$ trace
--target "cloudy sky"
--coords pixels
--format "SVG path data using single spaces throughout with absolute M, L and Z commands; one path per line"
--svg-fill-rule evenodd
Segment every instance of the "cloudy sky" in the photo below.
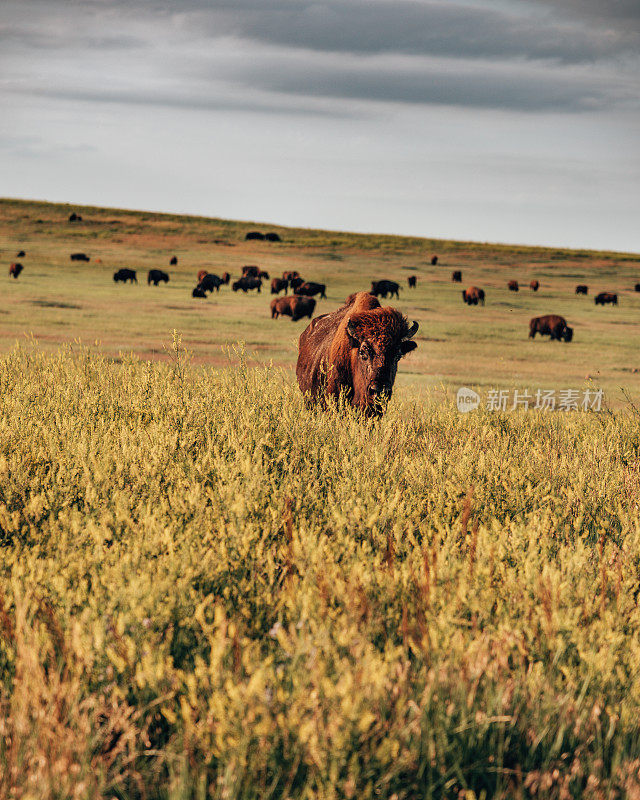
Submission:
M 640 0 L 148 0 L 1 0 L 0 17 L 0 195 L 201 214 L 305 226 L 468 239 L 640 251 Z

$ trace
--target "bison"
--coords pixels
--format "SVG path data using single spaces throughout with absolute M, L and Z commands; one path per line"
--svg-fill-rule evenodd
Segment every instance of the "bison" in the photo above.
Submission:
M 129 281 L 137 283 L 136 271 L 131 269 L 126 268 L 122 268 L 113 274 L 113 278 L 114 282 L 125 282 Z
M 70 260 L 73 261 L 79 261 L 88 262 L 91 260 L 90 259 L 85 253 L 79 252 L 78 253 L 74 253 L 70 254 Z
M 588 286 L 583 284 L 581 284 L 576 286 L 575 290 L 575 294 L 578 295 L 578 294 L 587 295 L 588 293 Z
M 540 286 L 539 281 L 534 279 L 530 283 L 530 289 L 535 292 L 537 292 Z
M 306 316 L 311 318 L 316 305 L 315 298 L 293 295 L 288 297 L 277 298 L 271 301 L 271 315 L 274 320 L 283 315 L 290 316 L 294 322 Z
M 252 277 L 256 278 L 259 277 L 260 270 L 258 266 L 248 266 L 242 266 L 242 277 Z
M 298 290 L 300 286 L 302 286 L 306 281 L 298 275 L 289 279 L 289 285 L 294 292 Z
M 326 285 L 312 282 L 304 282 L 295 289 L 297 295 L 312 297 L 317 294 L 319 294 L 321 298 L 326 298 Z
M 192 297 L 195 298 L 201 298 L 203 299 L 207 297 L 207 295 L 205 291 L 198 285 L 193 289 L 192 293 Z
M 19 258 L 26 257 L 26 253 L 24 250 L 20 250 L 17 254 L 16 257 Z
M 535 317 L 530 320 L 529 327 L 529 338 L 535 338 L 536 333 L 543 335 L 549 335 L 552 340 L 559 340 L 564 339 L 565 342 L 570 342 L 573 337 L 573 329 L 567 325 L 566 320 L 558 315 L 552 314 L 539 317 Z
M 69 222 L 74 222 L 78 221 L 81 222 L 82 220 L 82 216 L 74 212 L 73 211 L 69 217 Z
M 618 304 L 618 298 L 617 294 L 605 292 L 602 292 L 596 296 L 595 301 L 596 305 L 600 304 L 601 305 L 609 304 L 616 305 Z
M 264 234 L 260 232 L 256 231 L 249 231 L 245 236 L 245 241 L 256 240 L 264 240 L 265 238 Z
M 411 288 L 416 288 L 417 282 L 417 277 L 415 276 L 408 276 L 407 280 L 408 282 L 408 287 Z
M 270 276 L 268 272 L 264 270 L 260 270 L 258 273 L 257 277 L 261 279 L 268 280 L 269 280 Z
M 203 291 L 207 292 L 219 291 L 219 287 L 223 283 L 222 279 L 218 276 L 214 274 L 210 273 L 205 273 L 198 285 Z
M 262 283 L 260 279 L 253 277 L 244 276 L 232 284 L 232 289 L 234 292 L 241 290 L 245 293 L 249 290 L 257 289 L 258 293 L 260 293 Z
M 271 280 L 271 294 L 277 294 L 284 289 L 285 294 L 287 294 L 288 288 L 288 281 L 277 277 Z
M 264 237 L 266 241 L 275 242 L 281 242 L 281 238 L 277 233 L 273 232 L 267 232 Z
M 452 282 L 458 282 L 458 283 L 462 282 L 462 272 L 458 270 L 452 272 L 452 276 L 451 278 Z
M 284 271 L 282 275 L 282 278 L 289 281 L 294 278 L 299 278 L 300 276 L 298 271 L 294 271 L 290 270 L 288 271 Z
M 388 294 L 395 295 L 399 300 L 399 295 L 400 285 L 394 281 L 386 280 L 382 280 L 378 281 L 373 281 L 371 287 L 370 294 L 377 297 L 381 296 L 386 299 Z
M 480 302 L 484 307 L 485 298 L 485 294 L 484 290 L 476 286 L 472 286 L 467 289 L 462 291 L 463 301 L 469 305 L 476 305 Z
M 512 280 L 508 282 L 508 287 L 509 291 L 518 292 L 519 290 L 519 286 L 518 281 L 514 280 Z
M 15 279 L 17 279 L 20 274 L 23 270 L 23 265 L 18 262 L 16 263 L 11 263 L 9 267 L 9 275 Z
M 169 264 L 171 265 L 169 266 L 175 266 L 178 264 L 178 260 L 177 256 L 174 255 L 170 260 Z
M 431 263 L 433 266 L 437 265 L 438 261 L 438 257 L 437 255 L 433 255 L 431 259 Z
M 325 408 L 328 400 L 343 401 L 360 410 L 367 416 L 379 416 L 384 409 L 384 402 L 391 397 L 399 359 L 417 347 L 412 339 L 418 329 L 418 322 L 410 324 L 400 311 L 391 307 L 382 308 L 377 298 L 366 292 L 356 293 L 352 301 L 335 311 L 312 320 L 300 337 L 296 374 L 300 388 L 308 405 L 319 403 Z
M 161 270 L 153 269 L 148 272 L 148 286 L 152 283 L 156 286 L 158 286 L 160 282 L 169 283 L 169 275 L 165 272 Z

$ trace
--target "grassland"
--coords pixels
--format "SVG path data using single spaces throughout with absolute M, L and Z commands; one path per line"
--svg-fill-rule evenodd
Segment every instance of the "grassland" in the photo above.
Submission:
M 6 270 L 20 248 L 26 250 L 25 270 L 18 280 L 0 279 L 0 349 L 6 350 L 31 333 L 44 348 L 79 340 L 113 357 L 132 352 L 146 360 L 166 359 L 172 330 L 178 329 L 196 364 L 227 364 L 224 348 L 244 340 L 250 360 L 290 367 L 295 362 L 297 337 L 307 323 L 269 319 L 269 294 L 234 294 L 227 286 L 204 302 L 190 297 L 198 269 L 239 274 L 242 265 L 256 263 L 273 275 L 295 268 L 305 277 L 328 284 L 328 299 L 318 303 L 317 314 L 336 308 L 350 292 L 369 288 L 371 279 L 392 278 L 405 287 L 395 305 L 420 323 L 418 350 L 403 362 L 398 382 L 418 388 L 467 385 L 478 387 L 579 388 L 589 381 L 605 390 L 611 406 L 621 403 L 621 389 L 637 392 L 640 372 L 640 296 L 632 288 L 640 279 L 639 255 L 492 245 L 304 230 L 200 218 L 6 200 L 0 202 L 0 259 Z M 561 313 L 576 330 L 571 346 L 527 337 L 531 315 Z M 460 289 L 473 283 L 486 288 L 487 304 L 483 309 L 463 306 Z M 244 242 L 244 233 L 253 228 L 278 231 L 283 243 Z M 120 267 L 138 269 L 140 285 L 114 285 L 111 274 Z M 171 283 L 156 288 L 145 285 L 148 268 L 168 269 Z M 619 292 L 620 307 L 594 307 L 593 296 L 603 290 Z M 72 265 L 69 253 L 84 250 L 92 262 Z M 507 291 L 506 282 L 513 277 L 526 285 L 517 295 Z M 590 285 L 590 297 L 575 296 L 573 289 L 579 281 Z M 463 270 L 463 286 L 449 282 L 453 269 Z M 418 290 L 406 289 L 406 276 L 418 275 Z M 71 209 L 82 213 L 83 223 L 67 223 Z M 537 295 L 526 288 L 534 276 L 542 282 Z M 171 254 L 179 258 L 177 269 L 168 267 Z M 440 264 L 432 268 L 430 258 L 437 252 Z

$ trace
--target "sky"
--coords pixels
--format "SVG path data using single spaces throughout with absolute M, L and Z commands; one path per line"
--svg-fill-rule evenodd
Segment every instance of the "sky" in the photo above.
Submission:
M 291 0 L 1 0 L 0 15 L 0 196 L 196 214 L 297 226 L 481 241 L 640 251 L 640 0 Z

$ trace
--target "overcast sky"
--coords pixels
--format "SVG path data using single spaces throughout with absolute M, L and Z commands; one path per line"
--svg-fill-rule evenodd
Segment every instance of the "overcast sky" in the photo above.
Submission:
M 640 0 L 329 0 L 1 0 L 0 13 L 0 195 L 200 214 L 314 227 L 467 239 L 640 251 Z

